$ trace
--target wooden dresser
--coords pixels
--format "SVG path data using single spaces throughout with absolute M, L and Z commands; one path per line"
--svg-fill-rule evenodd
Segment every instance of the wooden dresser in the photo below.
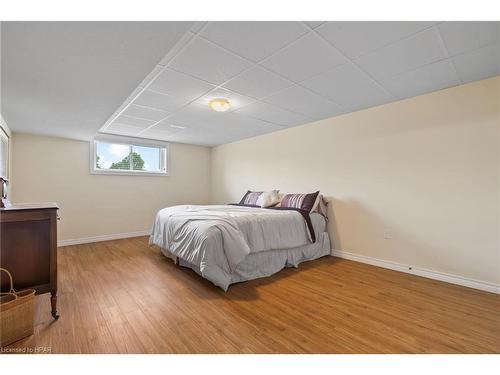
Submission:
M 54 318 L 58 319 L 57 304 L 57 205 L 52 203 L 45 204 L 31 204 L 13 205 L 7 208 L 0 208 L 0 266 L 9 270 L 14 280 L 14 288 L 18 290 L 33 288 L 40 294 L 51 293 L 51 313 Z M 7 279 L 1 278 L 1 291 L 8 289 Z

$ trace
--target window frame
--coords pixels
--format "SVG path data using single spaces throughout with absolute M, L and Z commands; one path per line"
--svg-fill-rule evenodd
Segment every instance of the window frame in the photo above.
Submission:
M 166 142 L 143 139 L 125 137 L 111 136 L 100 136 L 94 138 L 90 143 L 90 174 L 101 175 L 113 175 L 136 176 L 147 176 L 164 177 L 169 176 L 169 163 L 170 159 L 169 154 L 169 144 Z M 105 143 L 109 143 L 128 146 L 132 152 L 134 146 L 145 147 L 155 147 L 160 149 L 160 166 L 164 170 L 159 172 L 135 170 L 131 169 L 127 170 L 123 169 L 100 169 L 96 168 L 97 144 L 100 142 Z

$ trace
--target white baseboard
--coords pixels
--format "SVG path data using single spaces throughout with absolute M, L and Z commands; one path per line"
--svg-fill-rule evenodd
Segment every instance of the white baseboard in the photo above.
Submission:
M 57 245 L 59 247 L 73 245 L 89 243 L 105 241 L 120 239 L 150 235 L 151 231 L 149 229 L 144 231 L 131 232 L 105 235 L 74 239 L 58 240 Z
M 349 252 L 338 250 L 332 250 L 332 255 L 336 257 L 342 258 L 368 264 L 380 267 L 424 277 L 454 284 L 485 291 L 493 293 L 500 294 L 500 284 L 498 284 L 472 279 L 464 277 L 416 267 L 411 266 L 362 255 L 354 254 Z

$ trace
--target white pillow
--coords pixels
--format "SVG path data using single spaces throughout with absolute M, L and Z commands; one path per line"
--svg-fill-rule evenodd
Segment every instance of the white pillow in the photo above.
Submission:
M 257 205 L 264 208 L 273 206 L 278 203 L 280 202 L 279 191 L 280 190 L 274 190 L 270 191 L 266 191 L 261 194 L 257 200 L 256 205 Z

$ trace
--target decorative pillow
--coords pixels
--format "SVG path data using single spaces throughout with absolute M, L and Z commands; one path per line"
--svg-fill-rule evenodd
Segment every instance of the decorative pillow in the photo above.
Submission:
M 311 210 L 311 212 L 316 212 L 320 214 L 325 217 L 328 221 L 327 212 L 327 207 L 328 203 L 324 198 L 322 194 L 318 194 L 317 198 Z
M 280 202 L 279 191 L 280 190 L 270 190 L 272 191 L 268 191 L 264 192 L 258 197 L 256 205 L 257 205 L 264 208 L 274 206 Z
M 310 212 L 315 205 L 319 192 L 318 190 L 317 192 L 308 194 L 287 194 L 282 198 L 281 203 L 281 207 L 294 208 L 302 209 Z
M 247 191 L 247 192 L 243 197 L 239 203 L 241 205 L 250 205 L 255 206 L 257 205 L 257 201 L 263 192 L 257 192 Z

